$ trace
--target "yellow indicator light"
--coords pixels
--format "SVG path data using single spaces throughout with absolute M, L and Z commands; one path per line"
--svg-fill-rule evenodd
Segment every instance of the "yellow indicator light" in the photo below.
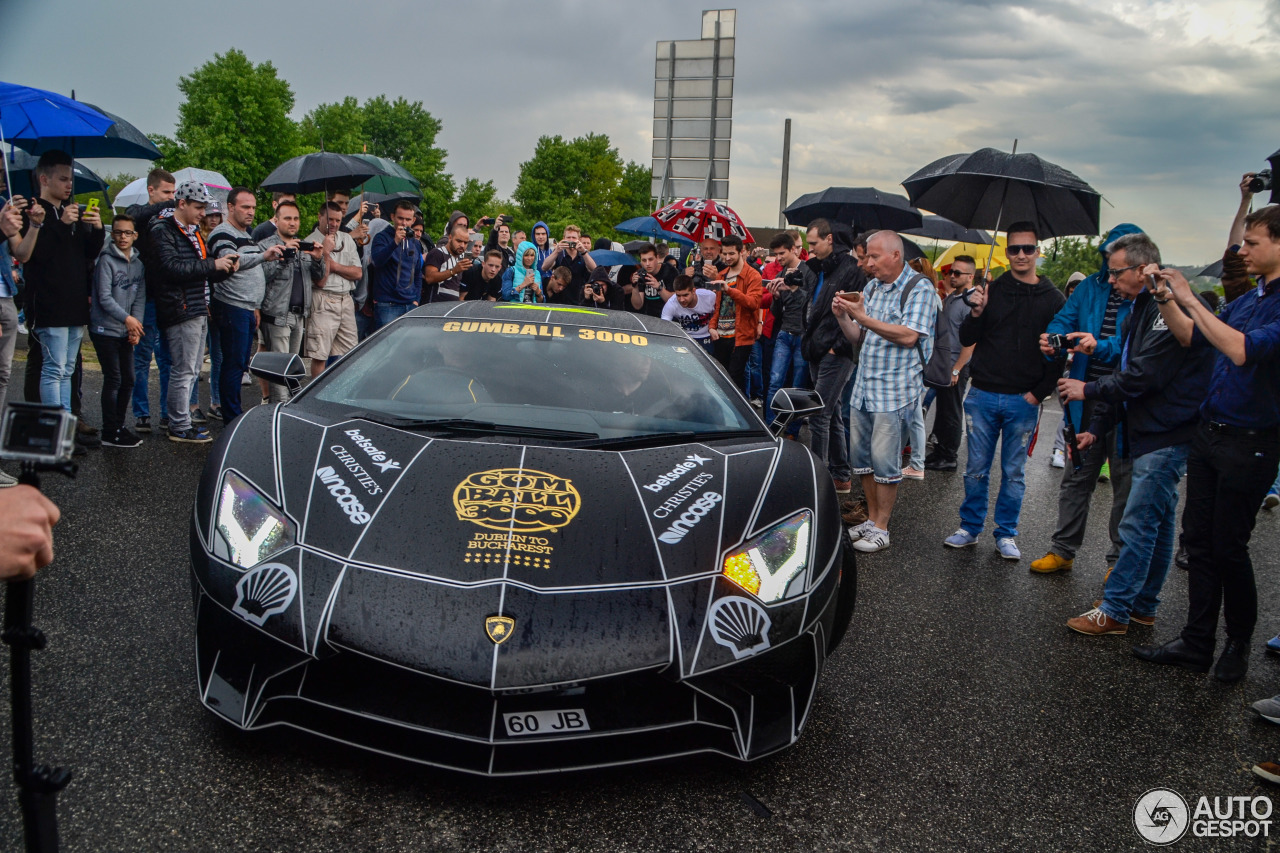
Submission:
M 759 592 L 761 583 L 760 578 L 748 554 L 741 552 L 728 556 L 725 560 L 722 572 L 725 577 L 753 595 Z

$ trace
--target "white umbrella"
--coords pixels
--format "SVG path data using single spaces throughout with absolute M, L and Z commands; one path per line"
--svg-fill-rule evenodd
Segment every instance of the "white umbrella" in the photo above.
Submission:
M 173 172 L 176 185 L 191 180 L 203 182 L 214 197 L 225 205 L 228 192 L 231 187 L 230 183 L 220 172 L 188 167 Z M 139 178 L 123 188 L 114 201 L 113 207 L 126 207 L 136 204 L 146 204 L 148 200 L 145 178 Z

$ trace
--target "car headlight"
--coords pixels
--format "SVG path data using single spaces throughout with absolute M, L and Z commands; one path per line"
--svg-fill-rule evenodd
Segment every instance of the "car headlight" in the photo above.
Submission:
M 293 544 L 296 537 L 293 523 L 245 480 L 233 472 L 227 472 L 219 495 L 213 547 L 215 555 L 244 568 L 251 568 Z
M 807 567 L 812 524 L 812 513 L 806 510 L 789 518 L 743 544 L 741 548 L 727 555 L 723 563 L 722 574 L 730 581 L 768 603 L 779 601 L 791 594 L 798 594 L 804 590 L 803 576 Z M 790 589 L 799 578 L 797 590 Z

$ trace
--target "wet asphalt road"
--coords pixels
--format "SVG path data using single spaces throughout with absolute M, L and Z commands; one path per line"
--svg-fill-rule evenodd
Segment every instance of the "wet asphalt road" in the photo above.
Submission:
M 1027 562 L 1043 554 L 1056 519 L 1056 474 L 1047 464 L 1051 441 L 1042 439 L 1030 464 L 1021 536 L 1023 563 L 1001 561 L 988 534 L 974 550 L 950 551 L 940 541 L 956 528 L 961 476 L 930 473 L 924 482 L 904 484 L 892 525 L 893 547 L 861 561 L 858 605 L 845 644 L 829 662 L 808 727 L 796 747 L 749 767 L 714 757 L 554 777 L 490 781 L 419 768 L 285 731 L 247 735 L 224 728 L 197 703 L 194 680 L 187 533 L 191 502 L 206 450 L 169 443 L 156 433 L 140 449 L 91 451 L 74 482 L 49 477 L 45 490 L 63 507 L 55 565 L 41 574 L 37 589 L 37 623 L 49 636 L 49 648 L 35 656 L 37 759 L 71 767 L 76 776 L 59 801 L 63 849 L 76 851 L 689 850 L 1111 850 L 1144 848 L 1130 821 L 1136 799 L 1148 789 L 1168 786 L 1187 798 L 1273 794 L 1248 772 L 1254 761 L 1280 758 L 1280 728 L 1257 720 L 1247 708 L 1254 699 L 1280 692 L 1280 661 L 1264 655 L 1261 643 L 1280 626 L 1280 600 L 1274 584 L 1280 519 L 1263 513 L 1253 542 L 1262 609 L 1249 676 L 1230 688 L 1204 676 L 1145 665 L 1130 656 L 1131 645 L 1173 636 L 1186 609 L 1186 574 L 1172 569 L 1156 627 L 1098 640 L 1071 634 L 1062 622 L 1087 608 L 1102 582 L 1108 491 L 1096 495 L 1087 542 L 1071 574 L 1043 577 L 1027 572 Z M 0 850 L 21 850 L 21 825 L 12 795 L 0 802 Z M 1264 849 L 1265 842 L 1187 837 L 1173 849 Z M 98 373 L 86 378 L 86 419 L 97 424 Z M 0 721 L 0 745 L 10 743 L 8 716 Z M 1043 436 L 1057 423 L 1057 412 L 1046 412 Z M 20 389 L 24 364 L 18 362 L 13 383 Z

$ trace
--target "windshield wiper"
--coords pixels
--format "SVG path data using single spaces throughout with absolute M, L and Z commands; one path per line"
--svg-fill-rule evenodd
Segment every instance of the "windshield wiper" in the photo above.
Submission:
M 432 431 L 461 432 L 543 438 L 568 441 L 595 440 L 600 437 L 596 433 L 512 424 L 502 424 L 494 422 L 460 418 L 421 419 L 400 417 L 379 412 L 352 411 L 346 417 L 358 418 L 400 429 Z
M 625 449 L 676 443 L 692 443 L 704 440 L 748 437 L 752 435 L 751 431 L 731 430 L 709 431 L 695 431 L 689 430 L 652 433 L 606 438 L 583 442 L 577 446 L 601 449 Z

